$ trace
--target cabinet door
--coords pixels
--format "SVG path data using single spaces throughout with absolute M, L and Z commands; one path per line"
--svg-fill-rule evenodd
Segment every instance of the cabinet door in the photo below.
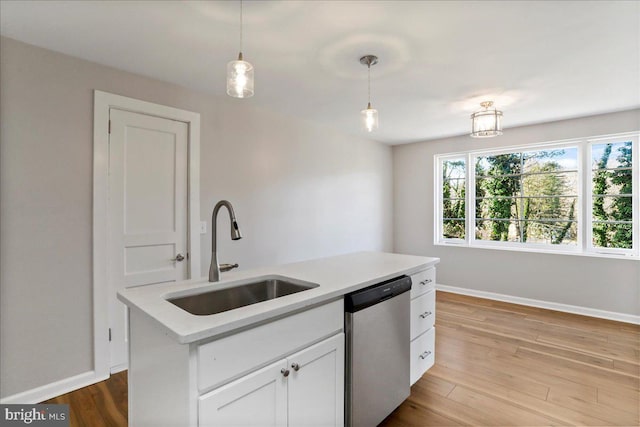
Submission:
M 287 368 L 287 360 L 282 360 L 232 382 L 200 397 L 198 402 L 199 426 L 260 426 L 287 426 L 287 379 L 280 371 Z
M 288 358 L 288 366 L 291 371 L 288 384 L 289 420 L 289 426 L 342 426 L 344 421 L 344 335 L 342 333 L 294 354 Z

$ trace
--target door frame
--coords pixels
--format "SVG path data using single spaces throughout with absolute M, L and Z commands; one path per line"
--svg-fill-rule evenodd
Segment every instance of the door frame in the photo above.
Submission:
M 95 380 L 99 381 L 110 377 L 109 318 L 108 302 L 109 294 L 109 256 L 108 243 L 109 223 L 108 218 L 109 204 L 109 110 L 113 108 L 183 122 L 188 125 L 187 179 L 188 210 L 187 225 L 187 250 L 189 255 L 188 278 L 197 278 L 201 276 L 200 235 L 199 229 L 200 213 L 200 114 L 188 111 L 97 90 L 94 90 L 93 179 L 93 302 L 94 370 Z

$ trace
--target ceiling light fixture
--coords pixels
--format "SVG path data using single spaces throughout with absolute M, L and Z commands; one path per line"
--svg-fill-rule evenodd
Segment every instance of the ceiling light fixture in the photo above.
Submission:
M 254 69 L 252 64 L 243 60 L 242 46 L 243 42 L 243 5 L 242 0 L 240 0 L 240 48 L 237 60 L 228 62 L 227 67 L 227 94 L 236 98 L 247 98 L 253 96 L 254 92 Z
M 371 66 L 378 63 L 378 57 L 374 55 L 366 55 L 360 58 L 360 63 L 367 65 L 368 69 L 368 103 L 367 108 L 361 111 L 363 119 L 363 124 L 366 131 L 371 132 L 378 128 L 379 123 L 378 118 L 378 111 L 372 108 L 370 100 L 371 96 L 370 83 L 370 74 Z
M 491 109 L 493 105 L 493 101 L 485 101 L 480 104 L 483 108 L 480 110 L 475 112 L 471 115 L 472 123 L 472 131 L 470 136 L 478 138 L 482 138 L 498 136 L 503 134 L 502 129 L 502 119 L 503 113 L 495 108 Z

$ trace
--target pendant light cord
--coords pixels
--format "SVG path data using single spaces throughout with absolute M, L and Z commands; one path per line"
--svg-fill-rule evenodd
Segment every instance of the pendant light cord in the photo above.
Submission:
M 371 99 L 370 78 L 370 68 L 371 64 L 369 62 L 368 67 L 368 107 L 366 108 L 370 109 L 371 108 L 370 97 Z
M 243 2 L 244 1 L 240 0 L 240 52 L 242 52 L 243 46 Z

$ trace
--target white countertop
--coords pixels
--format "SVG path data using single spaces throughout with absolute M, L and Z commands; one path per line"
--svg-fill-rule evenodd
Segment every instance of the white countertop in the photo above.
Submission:
M 138 310 L 152 318 L 180 343 L 189 343 L 227 333 L 239 328 L 243 328 L 256 324 L 324 302 L 328 302 L 341 297 L 345 294 L 403 274 L 411 274 L 437 264 L 440 258 L 425 257 L 375 252 L 361 252 L 350 254 L 270 267 L 223 273 L 221 282 L 209 283 L 206 277 L 185 281 L 135 287 L 122 290 L 118 294 L 118 298 L 132 310 Z M 232 286 L 239 281 L 266 275 L 276 275 L 319 284 L 316 288 L 216 314 L 203 316 L 193 315 L 170 303 L 165 299 L 200 293 Z

